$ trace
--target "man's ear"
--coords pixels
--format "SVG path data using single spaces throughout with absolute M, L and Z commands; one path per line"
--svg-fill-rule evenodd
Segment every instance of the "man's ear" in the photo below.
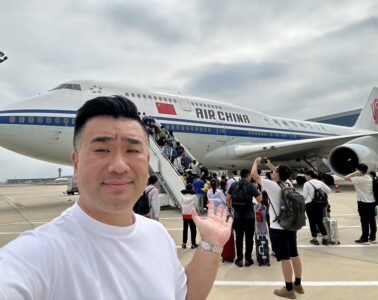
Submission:
M 74 170 L 73 179 L 76 183 L 77 181 L 77 176 L 78 168 L 79 156 L 77 152 L 75 151 L 74 150 L 71 154 L 71 159 L 73 163 Z

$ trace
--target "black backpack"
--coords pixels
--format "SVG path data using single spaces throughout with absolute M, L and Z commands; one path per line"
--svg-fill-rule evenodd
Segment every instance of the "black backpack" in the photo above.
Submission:
M 296 191 L 293 187 L 287 186 L 282 183 L 278 183 L 282 190 L 282 194 L 281 209 L 280 213 L 277 217 L 277 215 L 272 204 L 273 211 L 276 217 L 274 221 L 278 223 L 281 227 L 287 230 L 294 231 L 300 230 L 306 223 L 305 208 L 305 200 L 302 194 Z
M 373 192 L 375 200 L 375 204 L 378 205 L 378 177 L 374 177 L 373 180 L 372 184 L 373 186 Z
M 238 181 L 235 185 L 234 189 L 233 189 L 231 197 L 232 199 L 232 207 L 237 211 L 244 211 L 249 208 L 251 207 L 252 199 L 252 197 L 249 197 L 248 194 L 246 184 L 242 181 Z
M 144 191 L 142 195 L 135 204 L 133 208 L 133 211 L 138 214 L 143 215 L 145 215 L 149 213 L 150 209 L 151 208 L 149 203 L 148 194 L 152 189 L 152 188 L 147 192 Z
M 313 186 L 314 190 L 314 195 L 313 202 L 318 205 L 322 207 L 327 207 L 328 205 L 328 196 L 326 192 L 325 192 L 320 188 L 316 188 L 310 181 L 309 183 Z

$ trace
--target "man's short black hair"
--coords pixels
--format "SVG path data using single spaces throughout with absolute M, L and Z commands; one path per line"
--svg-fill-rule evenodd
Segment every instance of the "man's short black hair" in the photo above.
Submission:
M 78 110 L 75 121 L 74 136 L 73 143 L 75 151 L 77 147 L 78 138 L 82 130 L 87 122 L 91 119 L 95 117 L 102 116 L 107 116 L 115 118 L 124 118 L 134 120 L 139 123 L 146 135 L 148 142 L 148 135 L 145 129 L 144 124 L 138 115 L 138 111 L 136 105 L 131 101 L 125 97 L 118 95 L 113 96 L 102 96 L 89 100 Z
M 316 176 L 313 170 L 307 170 L 303 173 L 306 175 L 310 176 L 312 178 L 316 178 Z
M 148 185 L 155 184 L 158 180 L 157 176 L 155 175 L 151 175 L 148 179 Z
M 247 178 L 245 177 L 249 176 L 250 172 L 246 169 L 242 169 L 240 173 L 241 178 Z
M 279 177 L 281 181 L 285 181 L 289 178 L 291 173 L 291 169 L 288 166 L 284 165 L 280 165 L 277 167 L 277 171 L 279 175 Z
M 366 164 L 362 163 L 361 163 L 357 165 L 356 169 L 365 174 L 366 174 L 368 170 L 368 166 Z

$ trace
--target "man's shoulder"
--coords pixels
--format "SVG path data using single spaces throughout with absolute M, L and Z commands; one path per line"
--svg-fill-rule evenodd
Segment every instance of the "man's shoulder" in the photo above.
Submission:
M 366 174 L 362 176 L 357 176 L 351 177 L 351 181 L 354 183 L 371 182 L 373 181 L 372 177 Z

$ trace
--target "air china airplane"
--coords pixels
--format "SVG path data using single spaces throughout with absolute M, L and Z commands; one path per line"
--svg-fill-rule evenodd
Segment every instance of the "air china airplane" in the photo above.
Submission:
M 70 157 L 72 146 L 74 119 L 77 109 L 87 100 L 98 96 L 119 94 L 125 96 L 135 103 L 140 111 L 152 116 L 174 134 L 198 161 L 202 162 L 210 169 L 223 169 L 230 170 L 250 167 L 254 158 L 258 156 L 267 157 L 275 162 L 284 161 L 293 167 L 310 167 L 316 169 L 322 168 L 340 175 L 344 175 L 355 170 L 355 166 L 361 162 L 366 163 L 372 171 L 377 169 L 378 155 L 378 88 L 374 87 L 363 110 L 353 128 L 275 117 L 228 103 L 179 95 L 159 93 L 110 83 L 85 80 L 74 80 L 57 86 L 46 94 L 22 101 L 0 110 L 0 146 L 27 156 L 50 162 L 71 165 Z

